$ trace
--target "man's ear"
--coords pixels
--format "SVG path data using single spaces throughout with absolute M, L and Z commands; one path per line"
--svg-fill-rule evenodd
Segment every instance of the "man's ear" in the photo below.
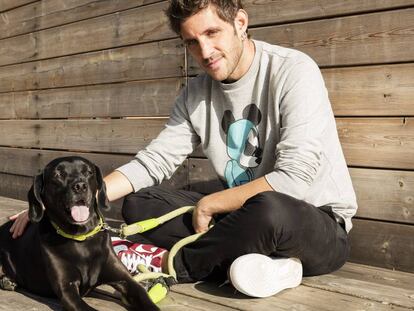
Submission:
M 239 36 L 244 33 L 247 32 L 248 24 L 248 15 L 246 11 L 242 9 L 239 9 L 237 13 L 234 21 L 235 25 L 234 24 L 237 33 Z
M 96 178 L 98 187 L 98 191 L 97 200 L 98 208 L 100 208 L 104 210 L 109 210 L 110 208 L 106 193 L 106 186 L 101 172 L 98 166 L 95 165 Z
M 33 184 L 30 189 L 28 193 L 29 213 L 29 217 L 30 221 L 35 223 L 38 222 L 42 219 L 44 212 L 44 205 L 42 201 L 41 195 L 43 188 L 43 173 L 40 174 L 35 176 L 34 179 Z

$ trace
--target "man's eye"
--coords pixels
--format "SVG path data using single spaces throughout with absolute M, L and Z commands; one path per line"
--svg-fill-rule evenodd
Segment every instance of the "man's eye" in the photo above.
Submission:
M 210 37 L 212 37 L 216 35 L 217 33 L 218 35 L 218 31 L 216 30 L 212 30 L 210 31 L 206 34 Z

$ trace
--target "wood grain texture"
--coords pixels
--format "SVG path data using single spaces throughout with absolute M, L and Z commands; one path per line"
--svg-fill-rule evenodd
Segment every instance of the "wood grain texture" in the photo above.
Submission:
M 353 0 L 343 1 L 321 0 L 298 0 L 294 1 L 278 0 L 246 0 L 242 2 L 249 15 L 249 24 L 253 26 L 266 24 L 283 23 L 301 20 L 320 18 L 325 18 L 340 15 L 345 15 L 389 9 L 393 9 L 413 5 L 414 1 L 410 0 L 392 0 L 370 1 L 363 1 Z
M 414 97 L 414 63 L 392 65 L 351 67 L 322 69 L 322 72 L 334 112 L 336 116 L 414 116 L 414 105 L 412 101 Z
M 373 288 L 372 292 L 375 293 L 374 287 L 385 286 L 389 288 L 393 287 L 413 291 L 414 287 L 413 288 L 414 283 L 413 274 L 405 272 L 370 266 L 347 262 L 343 267 L 333 273 L 333 275 L 339 279 L 345 279 L 359 281 L 363 281 L 369 283 L 369 287 Z M 306 280 L 313 280 L 318 278 L 306 278 Z M 381 295 L 377 295 L 376 299 L 381 299 Z M 401 298 L 407 298 L 403 293 Z M 414 297 L 407 296 L 409 298 L 414 299 Z M 393 293 L 399 295 L 402 293 Z
M 0 109 L 2 113 L 0 119 L 27 119 L 78 118 L 143 116 L 169 116 L 176 97 L 185 81 L 181 77 L 168 79 L 150 80 L 77 87 L 7 93 L 0 93 Z
M 414 261 L 412 260 L 414 256 L 414 225 L 409 225 L 397 224 L 382 222 L 367 220 L 353 219 L 354 226 L 350 233 L 351 250 L 350 261 L 365 264 L 408 272 L 414 272 Z
M 380 303 L 384 305 L 389 305 L 410 308 L 414 307 L 414 280 L 412 274 L 398 271 L 391 272 L 385 269 L 370 267 L 348 263 L 342 268 L 334 273 L 315 277 L 310 277 L 304 278 L 302 284 L 311 287 L 366 299 Z M 361 273 L 365 274 L 362 277 Z
M 103 15 L 121 11 L 156 2 L 159 0 L 103 0 L 98 1 L 86 0 L 67 1 L 45 0 L 40 1 L 36 1 L 30 4 L 2 13 L 2 18 L 0 18 L 0 39 L 28 33 L 58 26 Z M 8 1 L 12 3 L 17 1 Z
M 185 83 L 184 79 L 174 78 L 145 81 L 135 81 L 128 83 L 121 83 L 35 91 L 29 91 L 6 93 L 0 93 L 0 109 L 2 113 L 0 119 L 31 118 L 62 118 L 106 116 L 116 117 L 127 116 L 165 116 L 169 114 L 180 87 Z M 322 73 L 328 90 L 335 116 L 414 116 L 414 106 L 411 100 L 414 96 L 414 65 L 410 64 L 397 65 L 369 66 L 327 69 L 323 69 Z
M 32 3 L 38 1 L 32 0 L 0 0 L 0 12 L 13 9 L 23 5 Z
M 328 311 L 359 310 L 410 310 L 407 308 L 398 306 L 383 304 L 379 302 L 361 298 L 357 294 L 354 296 L 340 293 L 332 292 L 331 288 L 324 290 L 304 285 L 291 289 L 284 290 L 276 295 L 265 299 L 258 299 L 250 298 L 241 294 L 236 291 L 229 285 L 218 288 L 218 284 L 204 283 L 198 284 L 183 284 L 173 288 L 173 291 L 186 295 L 190 295 L 199 299 L 207 300 L 218 304 L 235 308 L 239 310 L 247 310 L 251 311 L 256 310 L 264 311 L 283 310 L 298 310 L 309 311 L 313 310 Z M 358 291 L 358 284 L 354 289 L 354 293 Z M 395 289 L 395 295 L 398 295 L 398 289 Z M 340 277 L 335 280 L 341 282 Z
M 0 173 L 0 196 L 27 201 L 27 194 L 33 182 L 33 178 L 29 177 Z
M 36 60 L 88 52 L 153 41 L 178 37 L 169 28 L 167 19 L 164 13 L 166 6 L 166 1 L 133 9 L 126 11 L 94 18 L 58 27 L 51 28 L 36 32 L 6 39 L 0 40 L 0 65 L 14 64 Z
M 357 217 L 400 222 L 410 224 L 414 224 L 414 171 L 408 171 L 383 170 L 369 169 L 350 168 L 350 172 L 357 198 L 358 206 Z
M 29 147 L 78 151 L 93 151 L 117 153 L 129 153 L 134 154 L 139 150 L 143 148 L 154 138 L 158 135 L 167 120 L 163 119 L 138 119 L 134 120 L 112 119 L 80 120 L 43 120 L 39 121 L 33 120 L 16 121 L 6 120 L 0 121 L 0 145 L 18 147 Z
M 81 156 L 93 162 L 100 168 L 103 175 L 106 175 L 122 165 L 127 163 L 133 159 L 133 154 L 128 155 L 118 154 L 89 153 L 46 150 L 15 148 L 10 148 L 0 147 L 0 172 L 13 175 L 13 174 L 23 176 L 32 177 L 40 173 L 43 168 L 52 160 L 59 157 L 74 156 Z
M 413 61 L 414 39 L 413 33 L 414 23 L 413 15 L 414 9 L 403 9 L 405 10 L 388 11 L 376 13 L 293 24 L 254 29 L 251 32 L 254 38 L 276 44 L 300 50 L 308 54 L 321 66 L 329 66 L 373 64 L 408 61 Z
M 80 86 L 136 80 L 175 77 L 182 77 L 184 67 L 184 52 L 178 39 L 149 43 L 140 45 L 95 52 L 82 55 L 70 56 L 9 66 L 0 67 L 0 92 L 18 91 L 73 86 Z
M 404 169 L 414 169 L 414 120 L 411 118 L 340 118 L 336 120 L 337 122 L 338 134 L 343 148 L 348 165 L 355 166 L 361 166 L 381 168 Z

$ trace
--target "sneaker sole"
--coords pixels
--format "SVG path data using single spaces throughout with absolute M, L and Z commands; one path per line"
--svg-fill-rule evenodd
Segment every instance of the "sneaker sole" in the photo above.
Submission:
M 296 287 L 301 283 L 302 277 L 302 265 L 299 259 L 295 258 L 273 258 L 259 254 L 247 254 L 236 259 L 232 264 L 229 271 L 230 279 L 232 284 L 239 292 L 252 297 L 268 297 L 276 294 L 284 289 Z

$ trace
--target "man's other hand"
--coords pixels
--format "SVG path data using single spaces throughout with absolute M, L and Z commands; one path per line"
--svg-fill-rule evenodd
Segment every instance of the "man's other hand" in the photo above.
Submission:
M 21 236 L 23 233 L 29 222 L 28 210 L 24 210 L 10 217 L 9 218 L 9 219 L 14 221 L 13 225 L 11 226 L 10 231 L 12 233 L 12 237 L 15 239 Z

